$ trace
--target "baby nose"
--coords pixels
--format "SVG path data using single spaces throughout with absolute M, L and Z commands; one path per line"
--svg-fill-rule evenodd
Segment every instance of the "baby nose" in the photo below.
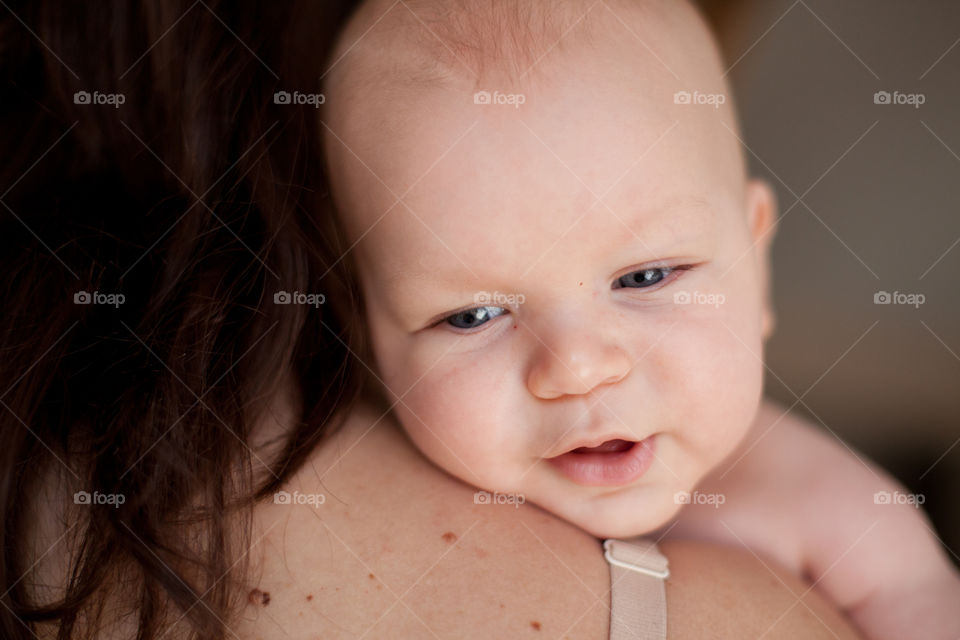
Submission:
M 543 340 L 528 374 L 527 385 L 532 394 L 543 399 L 551 399 L 563 396 L 584 394 L 602 385 L 616 383 L 625 377 L 633 366 L 626 351 L 611 338 L 582 330 L 573 330 L 557 336 L 552 340 Z

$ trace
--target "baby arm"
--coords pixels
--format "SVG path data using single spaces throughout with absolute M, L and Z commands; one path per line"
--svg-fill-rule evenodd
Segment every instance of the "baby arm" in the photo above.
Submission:
M 739 448 L 698 486 L 699 493 L 723 495 L 723 504 L 716 509 L 710 503 L 685 506 L 669 535 L 673 537 L 697 537 L 745 545 L 760 555 L 768 555 L 805 576 L 849 615 L 870 640 L 920 638 L 956 640 L 960 635 L 960 576 L 944 553 L 923 511 L 910 504 L 874 500 L 876 495 L 906 495 L 906 491 L 892 477 L 824 431 L 793 415 L 781 416 L 784 408 L 765 402 L 750 433 Z

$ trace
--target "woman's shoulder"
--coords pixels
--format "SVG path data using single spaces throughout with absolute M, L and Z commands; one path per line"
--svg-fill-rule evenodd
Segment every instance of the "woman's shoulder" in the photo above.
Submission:
M 601 639 L 609 634 L 610 574 L 597 539 L 533 505 L 477 500 L 474 489 L 434 467 L 409 442 L 390 415 L 360 405 L 275 499 L 257 506 L 255 520 L 248 604 L 233 628 L 241 638 L 296 637 L 501 637 L 538 636 Z M 813 591 L 797 601 L 806 586 L 785 572 L 764 565 L 746 552 L 695 542 L 665 541 L 661 547 L 670 560 L 672 574 L 666 585 L 671 638 L 702 637 L 708 628 L 711 637 L 748 638 L 772 627 L 771 637 L 827 637 L 844 636 L 845 625 Z
M 761 559 L 747 550 L 692 540 L 669 539 L 660 543 L 661 550 L 669 559 L 671 575 L 667 583 L 668 627 L 670 638 L 753 638 L 854 639 L 859 637 L 853 627 L 822 594 L 793 573 L 778 565 Z
M 598 639 L 607 637 L 609 574 L 596 539 L 532 505 L 496 504 L 476 499 L 474 489 L 434 467 L 411 444 L 392 419 L 361 408 L 316 453 L 289 484 L 280 500 L 263 503 L 255 511 L 258 571 L 259 580 L 248 586 L 253 595 L 237 631 L 243 637 L 361 637 L 512 637 L 543 632 L 549 635 Z M 258 594 L 269 593 L 269 604 Z

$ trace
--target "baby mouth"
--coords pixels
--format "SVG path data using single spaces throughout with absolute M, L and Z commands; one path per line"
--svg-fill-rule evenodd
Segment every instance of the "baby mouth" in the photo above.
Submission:
M 629 449 L 635 444 L 634 442 L 620 439 L 613 439 L 594 447 L 580 447 L 573 449 L 570 453 L 578 454 L 587 453 L 613 453 L 625 451 Z
M 585 486 L 622 486 L 630 484 L 640 478 L 653 465 L 656 433 L 639 442 L 620 439 L 611 439 L 592 447 L 581 446 L 547 460 L 559 473 L 575 483 Z

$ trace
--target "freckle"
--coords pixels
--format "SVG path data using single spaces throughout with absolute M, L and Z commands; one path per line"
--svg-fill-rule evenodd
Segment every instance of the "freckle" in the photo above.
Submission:
M 502 603 L 500 603 L 499 606 L 501 608 L 505 608 L 505 605 Z
M 311 601 L 313 599 L 313 595 L 312 594 L 308 594 L 306 597 L 307 602 L 308 601 Z
M 377 591 L 378 590 L 382 590 L 382 584 L 378 583 L 376 586 Z
M 457 540 L 457 536 L 452 532 L 445 532 L 442 536 L 443 540 L 448 543 L 452 543 Z
M 488 557 L 488 552 L 483 549 L 478 547 L 475 551 L 476 557 L 481 559 L 484 558 Z
M 270 601 L 270 596 L 269 592 L 262 591 L 256 588 L 251 590 L 248 596 L 248 601 L 252 604 L 260 604 L 264 606 L 268 605 Z
M 531 627 L 535 630 L 540 631 L 541 629 L 541 623 L 537 621 L 531 621 Z
M 368 578 L 372 580 L 375 579 L 375 575 L 373 573 L 369 573 L 368 576 Z

